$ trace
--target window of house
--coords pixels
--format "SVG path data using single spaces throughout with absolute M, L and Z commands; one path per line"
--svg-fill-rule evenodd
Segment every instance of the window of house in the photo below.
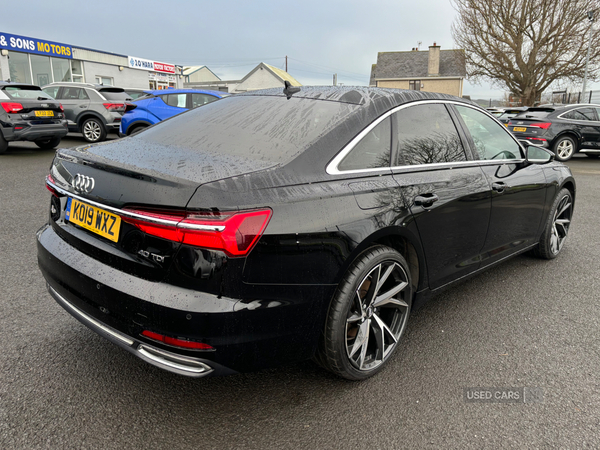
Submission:
M 113 85 L 113 79 L 112 77 L 96 76 L 95 79 L 96 79 L 96 83 L 99 84 L 111 86 Z
M 466 154 L 457 130 L 451 117 L 444 104 L 424 104 L 405 108 L 393 114 L 393 120 L 396 120 L 397 132 L 395 137 L 397 144 L 397 151 L 393 166 L 401 166 L 466 161 Z
M 27 83 L 30 84 L 32 83 L 30 67 L 29 60 L 29 54 L 24 53 L 9 51 L 8 59 L 10 76 L 10 80 L 13 82 Z
M 43 86 L 48 84 L 52 82 L 52 75 L 50 63 L 50 58 L 47 56 L 32 54 L 30 56 L 31 66 L 33 78 L 33 83 L 39 86 Z
M 386 118 L 374 128 L 357 143 L 343 160 L 339 164 L 338 169 L 342 171 L 349 170 L 356 170 L 385 167 L 389 167 L 390 157 L 391 131 L 391 123 L 390 118 Z
M 82 66 L 82 61 L 78 60 L 71 60 L 71 65 L 72 81 L 75 82 L 85 82 L 84 78 Z
M 463 106 L 455 106 L 463 120 L 473 140 L 480 159 L 489 160 L 521 159 L 522 156 L 520 147 L 510 135 L 506 128 L 500 124 L 495 120 L 475 109 Z
M 415 90 L 420 91 L 421 84 L 420 80 L 413 80 L 409 81 L 409 89 L 411 90 Z
M 51 58 L 53 75 L 53 82 L 68 82 L 72 81 L 71 76 L 71 64 L 70 60 L 62 58 Z

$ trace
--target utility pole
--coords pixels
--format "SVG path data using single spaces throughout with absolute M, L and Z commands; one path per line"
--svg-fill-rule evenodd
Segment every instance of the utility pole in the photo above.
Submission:
M 337 86 L 337 74 L 333 74 L 333 86 Z
M 285 71 L 288 72 L 288 57 L 286 54 L 285 61 Z
M 584 96 L 586 91 L 587 83 L 588 67 L 590 55 L 593 26 L 595 10 L 590 10 L 592 11 L 588 11 L 588 17 L 590 21 L 590 28 L 587 53 L 583 84 L 583 87 L 582 91 Z

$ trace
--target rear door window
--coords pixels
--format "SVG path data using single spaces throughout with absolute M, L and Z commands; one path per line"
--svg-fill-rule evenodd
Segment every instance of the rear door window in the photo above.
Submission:
M 76 100 L 89 99 L 88 95 L 83 88 L 71 87 L 64 87 L 59 99 L 70 100 Z
M 511 136 L 504 126 L 480 111 L 468 107 L 455 105 L 456 110 L 458 111 L 471 136 L 477 152 L 481 160 L 495 160 L 518 159 L 522 158 L 520 147 Z
M 208 94 L 196 93 L 192 93 L 191 96 L 191 101 L 192 103 L 191 108 L 195 108 L 212 102 L 218 99 L 217 97 Z
M 396 122 L 397 132 L 395 138 L 397 149 L 394 160 L 393 166 L 401 166 L 466 161 L 467 157 L 458 132 L 450 115 L 444 104 L 424 104 L 402 109 L 391 116 Z

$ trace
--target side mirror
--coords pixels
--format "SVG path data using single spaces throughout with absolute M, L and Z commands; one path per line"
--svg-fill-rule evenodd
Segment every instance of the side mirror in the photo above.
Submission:
M 525 157 L 526 163 L 531 164 L 546 164 L 554 161 L 555 155 L 553 152 L 545 148 L 534 145 L 528 142 L 521 142 L 525 148 Z

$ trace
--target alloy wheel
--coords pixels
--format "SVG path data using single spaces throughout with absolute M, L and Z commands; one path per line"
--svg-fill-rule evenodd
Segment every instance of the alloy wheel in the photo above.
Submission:
M 361 371 L 370 371 L 383 364 L 395 347 L 403 331 L 407 321 L 409 309 L 405 293 L 410 291 L 407 274 L 401 266 L 395 261 L 388 261 L 379 264 L 373 268 L 361 282 L 355 293 L 346 321 L 346 349 L 348 358 L 354 367 Z
M 90 141 L 95 141 L 99 140 L 102 132 L 101 127 L 99 123 L 93 120 L 89 120 L 84 124 L 83 132 L 86 138 Z
M 568 159 L 572 156 L 574 149 L 574 147 L 572 141 L 568 139 L 563 139 L 565 140 L 560 141 L 558 145 L 557 146 L 557 152 L 558 156 L 561 160 Z
M 560 251 L 567 237 L 572 215 L 572 203 L 569 195 L 564 195 L 560 201 L 554 215 L 552 229 L 552 233 L 550 237 L 550 249 L 553 254 L 558 254 Z

